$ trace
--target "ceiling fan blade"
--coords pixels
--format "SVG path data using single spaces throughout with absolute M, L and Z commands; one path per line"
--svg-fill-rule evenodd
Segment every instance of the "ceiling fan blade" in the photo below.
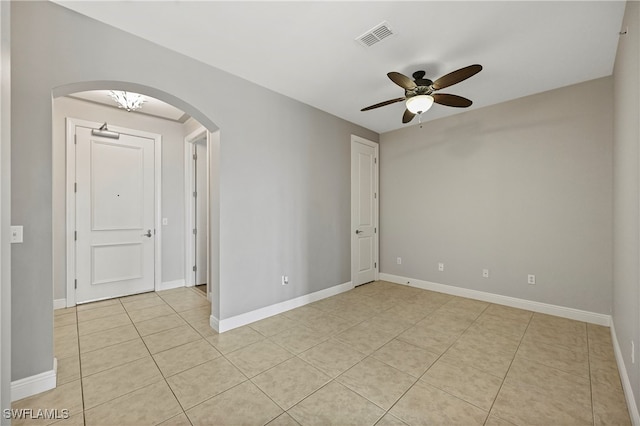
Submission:
M 465 108 L 471 106 L 473 102 L 466 98 L 460 96 L 449 94 L 432 94 L 433 98 L 434 98 L 434 102 L 439 104 L 452 107 Z
M 405 100 L 405 97 L 400 97 L 402 98 L 398 98 L 386 101 L 376 104 L 361 109 L 361 111 L 366 111 L 384 106 L 399 102 Z
M 402 120 L 403 123 L 409 123 L 415 116 L 415 114 L 408 110 L 405 110 Z
M 475 64 L 457 70 L 450 73 L 438 79 L 431 85 L 434 90 L 439 90 L 450 86 L 458 83 L 480 72 L 483 68 L 480 64 Z
M 414 81 L 408 77 L 400 73 L 396 72 L 389 72 L 387 75 L 394 83 L 406 90 L 411 90 L 417 87 Z

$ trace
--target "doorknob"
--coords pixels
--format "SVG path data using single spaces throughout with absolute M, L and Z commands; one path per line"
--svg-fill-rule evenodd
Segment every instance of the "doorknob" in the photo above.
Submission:
M 152 233 L 150 229 L 147 232 L 147 233 L 141 235 L 144 236 L 149 237 L 149 239 L 152 235 Z
M 364 231 L 358 230 L 356 230 L 355 233 L 358 234 L 362 233 Z

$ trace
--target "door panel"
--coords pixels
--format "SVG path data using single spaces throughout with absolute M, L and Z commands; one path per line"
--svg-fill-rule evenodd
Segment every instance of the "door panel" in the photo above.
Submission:
M 358 239 L 359 247 L 359 264 L 358 273 L 365 273 L 373 269 L 372 258 L 373 250 L 373 238 L 369 237 L 361 237 Z
M 91 141 L 91 193 L 92 230 L 96 231 L 103 230 L 141 229 L 143 225 L 144 201 L 143 156 L 144 152 L 141 147 L 122 145 L 108 142 Z
M 141 266 L 143 262 L 143 256 L 144 248 L 142 243 L 124 243 L 120 244 L 114 244 L 94 245 L 91 247 L 92 253 L 92 262 L 93 267 L 91 283 L 93 285 L 110 283 L 127 280 L 137 279 L 143 277 Z
M 358 285 L 376 280 L 377 270 L 377 228 L 377 174 L 376 147 L 363 143 L 352 141 L 351 166 L 352 221 L 352 265 L 354 285 Z
M 358 178 L 359 180 L 357 188 L 359 195 L 358 212 L 359 210 L 358 219 L 357 227 L 367 227 L 373 225 L 373 175 L 373 152 L 358 152 Z M 366 151 L 373 151 L 372 148 L 367 147 Z
M 76 180 L 77 184 L 76 203 L 76 275 L 77 281 L 76 302 L 79 303 L 154 290 L 154 255 L 155 249 L 154 218 L 155 185 L 154 140 L 122 134 L 118 140 L 93 136 L 90 129 L 78 126 L 76 130 Z

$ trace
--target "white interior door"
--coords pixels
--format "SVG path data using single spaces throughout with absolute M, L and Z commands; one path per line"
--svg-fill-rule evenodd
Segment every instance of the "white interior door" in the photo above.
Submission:
M 377 232 L 378 212 L 377 191 L 378 185 L 377 162 L 377 144 L 360 138 L 352 137 L 351 148 L 351 220 L 352 240 L 351 244 L 352 250 L 352 279 L 354 286 L 374 281 L 377 277 L 378 237 Z
M 76 181 L 77 185 L 76 202 L 76 277 L 77 281 L 76 302 L 79 303 L 154 290 L 154 262 L 155 240 L 154 217 L 155 186 L 154 139 L 121 134 L 118 140 L 91 135 L 91 129 L 84 127 L 76 127 Z

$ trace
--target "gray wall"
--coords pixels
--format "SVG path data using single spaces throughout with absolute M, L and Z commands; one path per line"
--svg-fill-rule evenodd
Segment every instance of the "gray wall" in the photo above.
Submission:
M 14 249 L 12 260 L 12 325 L 13 381 L 52 369 L 52 187 L 52 113 L 51 96 L 63 94 L 76 82 L 86 82 L 85 88 L 105 88 L 107 82 L 131 82 L 148 88 L 147 94 L 172 103 L 214 131 L 214 122 L 220 129 L 220 320 L 345 282 L 350 281 L 349 230 L 349 158 L 351 133 L 376 141 L 377 134 L 191 59 L 82 16 L 49 2 L 14 2 L 12 12 L 12 213 L 15 222 L 25 225 L 25 243 Z M 281 286 L 279 277 L 284 274 L 290 275 L 290 285 Z M 249 96 L 255 105 L 250 112 L 242 107 Z
M 11 180 L 10 169 L 10 141 L 11 137 L 10 128 L 11 89 L 10 70 L 10 7 L 8 2 L 0 2 L 0 143 L 0 411 L 11 407 L 11 273 L 11 248 L 9 243 L 10 209 L 10 184 Z M 0 416 L 0 424 L 5 425 L 10 424 L 10 420 Z
M 66 117 L 98 122 L 107 122 L 112 126 L 119 126 L 162 134 L 162 195 L 162 217 L 168 218 L 168 226 L 162 226 L 162 282 L 184 279 L 184 147 L 185 125 L 174 121 L 166 120 L 143 114 L 133 113 L 81 100 L 64 97 L 60 97 L 53 100 L 53 133 L 52 163 L 53 266 L 54 299 L 66 299 L 66 177 Z
M 605 314 L 609 314 L 611 305 L 612 252 L 612 79 L 608 77 L 471 111 L 381 135 L 380 162 L 381 272 L 417 279 Z M 537 285 L 527 285 L 527 274 L 536 274 Z M 490 269 L 490 279 L 482 278 L 482 268 Z M 437 262 L 445 263 L 445 272 L 438 272 Z M 396 257 L 402 257 L 402 265 L 396 264 Z
M 629 26 L 628 35 L 620 37 L 614 70 L 614 238 L 613 257 L 614 261 L 613 278 L 613 321 L 622 356 L 635 397 L 636 405 L 640 407 L 640 294 L 639 285 L 640 248 L 638 238 L 640 234 L 640 202 L 639 167 L 640 149 L 640 65 L 640 3 L 633 1 L 627 2 L 623 27 Z M 635 341 L 636 363 L 631 364 L 631 341 Z

